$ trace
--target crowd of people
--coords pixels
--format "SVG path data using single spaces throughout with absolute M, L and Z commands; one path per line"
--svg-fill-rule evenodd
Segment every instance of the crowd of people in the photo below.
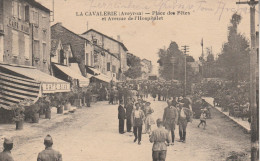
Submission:
M 160 95 L 160 93 L 155 93 L 155 91 L 158 92 L 157 87 L 148 86 L 139 84 L 137 84 L 137 92 L 133 92 L 135 86 L 131 85 L 126 85 L 130 91 L 131 94 L 127 95 L 123 94 L 121 98 L 119 98 L 118 114 L 119 126 L 119 133 L 124 135 L 125 131 L 124 127 L 126 119 L 126 132 L 134 133 L 134 142 L 138 142 L 139 145 L 141 145 L 142 137 L 143 134 L 148 134 L 150 142 L 153 143 L 152 153 L 153 160 L 165 160 L 166 156 L 167 146 L 174 145 L 175 137 L 175 129 L 177 125 L 179 128 L 179 142 L 186 143 L 186 130 L 188 122 L 192 122 L 193 114 L 191 105 L 191 101 L 188 97 L 176 96 L 176 93 L 173 94 L 173 98 L 168 92 L 164 95 Z M 151 102 L 147 101 L 147 96 L 149 94 L 154 97 L 154 101 L 157 96 L 158 101 L 167 101 L 167 107 L 165 107 L 162 117 L 163 118 L 159 118 L 155 121 L 152 114 L 153 114 L 154 110 L 151 106 Z M 156 123 L 158 128 L 152 131 L 151 126 L 155 124 Z M 166 89 L 168 90 L 167 86 L 160 86 L 161 89 Z
M 201 95 L 208 96 L 215 98 L 213 103 L 215 107 L 216 106 L 221 107 L 222 111 L 227 112 L 228 112 L 230 116 L 236 117 L 241 119 L 246 120 L 250 119 L 250 114 L 249 105 L 250 107 L 249 98 L 249 84 L 244 82 L 241 82 L 235 85 L 234 83 L 226 81 L 222 81 L 218 80 L 219 81 L 211 80 L 213 81 L 208 81 L 200 84 L 195 87 L 199 90 L 195 91 Z

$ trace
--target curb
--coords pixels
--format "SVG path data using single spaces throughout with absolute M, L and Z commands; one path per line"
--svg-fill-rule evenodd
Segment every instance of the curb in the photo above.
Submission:
M 208 102 L 206 101 L 211 107 L 215 109 L 226 117 L 237 125 L 241 128 L 242 128 L 245 133 L 249 134 L 251 131 L 252 130 L 248 129 L 242 125 L 240 124 L 235 120 L 231 117 L 221 111 L 217 108 L 213 106 Z

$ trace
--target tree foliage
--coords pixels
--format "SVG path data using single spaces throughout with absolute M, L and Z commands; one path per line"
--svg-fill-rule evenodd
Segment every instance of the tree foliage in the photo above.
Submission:
M 235 13 L 232 17 L 230 21 L 230 25 L 228 28 L 228 40 L 227 42 L 223 44 L 222 52 L 220 56 L 219 57 L 218 63 L 222 66 L 225 72 L 223 73 L 225 77 L 226 78 L 233 81 L 233 82 L 237 82 L 240 80 L 247 80 L 249 77 L 249 43 L 245 36 L 237 32 L 237 28 L 242 18 L 241 16 Z
M 135 79 L 141 77 L 142 75 L 141 67 L 142 67 L 141 63 L 141 59 L 138 57 L 132 54 L 128 54 L 127 57 L 127 64 L 129 67 L 129 69 L 125 72 L 124 73 L 125 76 L 131 78 L 131 79 Z

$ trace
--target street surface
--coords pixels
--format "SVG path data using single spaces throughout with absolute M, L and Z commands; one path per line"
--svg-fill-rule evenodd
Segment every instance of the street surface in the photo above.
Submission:
M 37 124 L 33 124 L 33 128 L 26 128 L 21 131 L 11 131 L 20 135 L 15 140 L 15 146 L 12 153 L 16 161 L 35 161 L 39 152 L 44 149 L 43 140 L 48 133 L 53 137 L 54 143 L 53 148 L 61 152 L 63 156 L 63 161 L 152 161 L 152 145 L 149 141 L 148 134 L 144 134 L 142 138 L 142 144 L 133 143 L 134 138 L 133 133 L 118 134 L 117 105 L 108 105 L 108 102 L 98 102 L 89 108 L 78 109 L 74 114 L 64 115 L 60 115 L 58 119 L 44 121 L 44 123 Z M 240 156 L 241 160 L 249 160 L 250 150 L 250 135 L 243 132 L 240 128 L 217 111 L 213 109 L 212 112 L 213 119 L 207 120 L 207 125 L 206 130 L 197 127 L 199 120 L 194 119 L 193 122 L 188 124 L 187 131 L 187 139 L 185 143 L 175 141 L 175 145 L 168 148 L 166 161 L 219 161 L 224 160 L 234 154 Z M 163 115 L 163 110 L 167 102 L 150 100 L 155 112 L 152 114 L 155 120 Z M 179 139 L 178 132 L 178 128 L 175 131 L 177 141 Z M 156 128 L 156 125 L 153 125 L 152 129 Z M 50 123 L 53 121 L 58 121 L 55 123 Z

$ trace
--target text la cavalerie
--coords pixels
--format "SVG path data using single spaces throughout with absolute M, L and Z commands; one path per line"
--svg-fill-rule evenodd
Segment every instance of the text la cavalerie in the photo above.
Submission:
M 76 12 L 76 16 L 124 16 L 128 15 L 126 16 L 138 15 L 142 15 L 142 12 L 126 12 L 110 11 L 92 11 L 90 12 Z

